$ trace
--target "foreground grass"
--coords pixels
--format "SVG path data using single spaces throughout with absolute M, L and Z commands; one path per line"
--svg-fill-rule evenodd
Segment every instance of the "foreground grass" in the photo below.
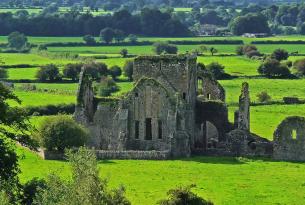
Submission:
M 195 184 L 198 186 L 193 190 L 203 197 L 211 200 L 216 204 L 291 204 L 300 205 L 304 203 L 305 189 L 305 163 L 278 162 L 259 159 L 254 160 L 241 158 L 191 157 L 193 158 L 165 161 L 123 160 L 107 160 L 99 162 L 100 172 L 100 176 L 108 178 L 112 187 L 116 187 L 122 184 L 126 187 L 127 193 L 127 197 L 131 200 L 132 204 L 138 205 L 147 204 L 154 204 L 159 200 L 165 197 L 166 192 L 170 189 L 179 185 L 186 185 Z M 42 160 L 36 155 L 23 149 L 19 149 L 19 153 L 22 157 L 20 161 L 21 171 L 20 177 L 23 183 L 35 177 L 44 178 L 49 174 L 53 173 L 57 174 L 66 179 L 70 178 L 71 174 L 69 164 L 63 161 L 46 161 Z

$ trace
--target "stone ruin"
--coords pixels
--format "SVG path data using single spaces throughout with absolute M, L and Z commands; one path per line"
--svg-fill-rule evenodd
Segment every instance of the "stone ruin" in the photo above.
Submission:
M 275 159 L 280 160 L 303 161 L 305 161 L 305 151 L 304 153 L 305 147 L 305 118 L 301 117 L 293 116 L 294 117 L 289 117 L 282 121 L 275 131 L 274 134 L 274 151 L 273 155 Z
M 273 153 L 273 144 L 268 140 L 260 137 L 250 132 L 250 108 L 249 85 L 244 82 L 239 100 L 239 108 L 235 113 L 235 121 L 232 125 L 228 119 L 228 109 L 225 103 L 225 90 L 215 79 L 206 72 L 197 70 L 197 57 L 192 55 L 163 55 L 159 56 L 140 56 L 134 59 L 134 70 L 133 74 L 134 86 L 130 92 L 119 98 L 104 98 L 95 96 L 91 79 L 84 68 L 81 73 L 74 119 L 88 128 L 91 134 L 91 139 L 88 145 L 96 150 L 98 158 L 103 159 L 107 158 L 126 159 L 165 159 L 179 157 L 187 157 L 193 154 L 225 156 L 264 156 L 271 157 Z

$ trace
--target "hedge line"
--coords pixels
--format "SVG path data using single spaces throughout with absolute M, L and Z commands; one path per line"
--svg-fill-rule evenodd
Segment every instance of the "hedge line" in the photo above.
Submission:
M 89 45 L 83 42 L 55 42 L 43 44 L 46 46 L 49 47 L 78 47 L 87 46 L 91 47 L 98 46 L 139 46 L 152 45 L 156 42 L 150 41 L 141 41 L 139 42 L 124 42 L 107 44 L 107 43 L 98 42 L 92 45 Z M 242 40 L 208 40 L 196 41 L 189 40 L 185 40 L 181 41 L 166 41 L 172 44 L 181 45 L 197 45 L 204 44 L 211 45 L 215 44 L 234 45 L 238 44 L 236 45 L 244 44 Z
M 263 41 L 252 41 L 251 44 L 305 44 L 305 41 L 301 40 L 292 41 L 284 40 L 272 41 L 274 40 L 267 40 Z
M 33 115 L 37 116 L 44 115 L 55 115 L 59 113 L 73 114 L 75 110 L 75 104 L 58 104 L 60 105 L 55 105 L 37 106 L 29 106 L 25 108 L 28 115 Z

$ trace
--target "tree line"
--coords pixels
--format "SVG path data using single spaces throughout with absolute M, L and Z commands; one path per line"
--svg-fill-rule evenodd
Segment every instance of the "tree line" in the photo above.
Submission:
M 121 10 L 110 15 L 94 16 L 90 13 L 82 13 L 78 11 L 72 11 L 65 13 L 54 12 L 54 13 L 42 13 L 38 15 L 30 15 L 26 12 L 17 14 L 7 13 L 0 13 L 0 35 L 7 35 L 12 32 L 18 31 L 27 35 L 36 36 L 82 36 L 88 34 L 98 36 L 101 30 L 108 27 L 114 29 L 120 30 L 126 34 L 136 34 L 150 36 L 187 36 L 191 34 L 187 27 L 178 20 L 173 18 L 171 13 L 161 11 L 157 9 L 151 9 L 147 8 L 136 14 L 132 14 L 126 10 Z

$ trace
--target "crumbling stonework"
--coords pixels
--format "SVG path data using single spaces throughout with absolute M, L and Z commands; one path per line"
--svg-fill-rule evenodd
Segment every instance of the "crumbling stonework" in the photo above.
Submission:
M 239 101 L 239 110 L 235 112 L 235 124 L 237 128 L 243 130 L 250 131 L 250 101 L 249 88 L 249 84 L 245 82 L 242 85 L 241 96 L 240 94 Z
M 289 117 L 282 121 L 274 133 L 274 150 L 273 157 L 276 159 L 281 160 L 304 161 L 305 161 L 305 118 L 301 117 L 293 116 L 294 117 Z
M 162 55 L 160 56 L 139 56 L 134 61 L 134 87 L 130 92 L 119 98 L 103 98 L 95 96 L 91 80 L 84 69 L 81 72 L 79 88 L 77 96 L 77 103 L 74 118 L 90 130 L 91 136 L 88 146 L 95 149 L 98 157 L 102 159 L 108 158 L 129 159 L 165 159 L 173 157 L 185 157 L 195 154 L 230 156 L 271 156 L 273 149 L 272 142 L 251 133 L 250 128 L 250 106 L 249 87 L 248 83 L 243 83 L 242 90 L 239 100 L 239 109 L 235 114 L 235 125 L 231 124 L 228 119 L 228 110 L 225 101 L 225 91 L 217 81 L 209 76 L 203 75 L 197 70 L 196 57 L 189 55 Z M 293 118 L 285 121 L 280 125 L 275 135 L 275 153 L 273 154 L 276 159 L 305 160 L 305 155 L 302 151 L 305 147 L 305 119 Z M 296 139 L 291 139 L 292 130 L 296 130 L 297 135 Z

